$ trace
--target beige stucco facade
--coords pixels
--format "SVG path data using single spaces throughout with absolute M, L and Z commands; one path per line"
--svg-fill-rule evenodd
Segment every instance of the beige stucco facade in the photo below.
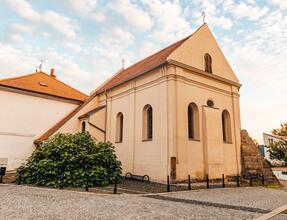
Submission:
M 7 170 L 15 170 L 21 163 L 25 162 L 32 153 L 35 148 L 34 141 L 44 132 L 52 126 L 78 106 L 78 102 L 74 102 L 59 98 L 52 97 L 47 95 L 42 95 L 31 92 L 26 92 L 22 90 L 14 89 L 0 86 L 0 101 L 1 105 L 0 124 L 0 165 L 7 165 Z
M 193 178 L 204 178 L 207 173 L 212 178 L 221 177 L 222 174 L 229 175 L 239 174 L 241 170 L 240 159 L 240 133 L 239 82 L 211 33 L 207 25 L 204 25 L 169 55 L 165 64 L 99 94 L 91 96 L 91 101 L 84 104 L 77 113 L 54 132 L 76 132 L 81 131 L 81 121 L 86 121 L 88 131 L 99 141 L 110 141 L 115 145 L 117 156 L 122 161 L 123 173 L 129 172 L 140 175 L 149 175 L 152 180 L 165 181 L 168 174 L 177 180 L 185 180 L 189 174 Z M 152 140 L 143 140 L 143 110 L 146 105 L 150 105 L 153 111 L 152 124 Z M 198 107 L 198 119 L 196 129 L 196 138 L 190 139 L 188 135 L 188 106 L 192 103 Z M 229 114 L 230 137 L 228 141 L 223 141 L 223 133 L 222 114 L 225 109 Z M 121 143 L 117 143 L 116 139 L 117 127 L 116 121 L 119 112 L 123 113 L 123 139 Z M 204 72 L 204 53 L 209 53 L 212 58 L 213 73 Z M 79 117 L 100 106 L 106 106 L 85 118 Z M 207 100 L 213 100 L 214 106 L 207 106 Z M 172 161 L 177 162 L 175 167 Z

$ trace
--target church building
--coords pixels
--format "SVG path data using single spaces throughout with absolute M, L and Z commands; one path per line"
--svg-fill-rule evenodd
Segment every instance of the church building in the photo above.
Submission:
M 96 89 L 82 104 L 48 130 L 36 140 L 34 144 L 38 144 L 58 132 L 73 133 L 86 130 L 99 141 L 110 141 L 115 145 L 116 153 L 122 163 L 123 173 L 129 172 L 139 175 L 148 175 L 154 181 L 165 181 L 168 174 L 174 180 L 178 181 L 186 179 L 189 174 L 193 178 L 203 179 L 207 173 L 212 178 L 216 178 L 226 175 L 235 175 L 241 173 L 240 152 L 240 120 L 239 95 L 240 83 L 213 36 L 206 23 L 191 35 L 163 49 L 127 68 L 121 70 Z

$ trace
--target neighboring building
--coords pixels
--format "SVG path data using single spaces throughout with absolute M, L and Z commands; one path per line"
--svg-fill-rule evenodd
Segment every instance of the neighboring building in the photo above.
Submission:
M 0 124 L 0 165 L 8 165 L 7 169 L 11 170 L 16 168 L 29 157 L 35 148 L 34 141 L 44 132 L 61 119 L 83 103 L 87 96 L 56 79 L 52 68 L 50 76 L 43 72 L 38 72 L 31 74 L 13 78 L 3 79 L 0 80 L 0 101 L 1 105 Z
M 263 133 L 264 148 L 264 153 L 266 161 L 267 160 L 273 165 L 277 165 L 277 166 L 285 164 L 283 162 L 273 159 L 270 158 L 270 154 L 268 150 L 268 147 L 270 147 L 270 145 L 280 140 L 285 140 L 286 137 L 283 137 L 271 134 Z
M 272 170 L 275 176 L 280 180 L 282 180 L 287 181 L 287 167 L 273 167 Z
M 84 103 L 51 128 L 36 140 L 36 144 L 59 132 L 76 132 L 87 129 L 98 141 L 110 141 L 115 144 L 118 158 L 122 161 L 123 173 L 130 172 L 140 175 L 148 175 L 154 180 L 165 181 L 168 174 L 174 180 L 185 180 L 189 174 L 194 178 L 204 178 L 207 173 L 212 178 L 216 178 L 226 175 L 235 175 L 241 172 L 240 155 L 240 129 L 239 90 L 241 85 L 206 24 L 204 24 L 193 34 L 171 45 L 127 68 L 120 71 L 95 90 Z

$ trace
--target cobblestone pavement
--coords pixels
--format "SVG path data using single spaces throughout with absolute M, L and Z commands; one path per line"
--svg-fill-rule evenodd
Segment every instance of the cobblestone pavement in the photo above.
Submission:
M 7 185 L 0 185 L 0 219 L 30 219 L 38 219 L 36 220 L 53 219 L 85 220 L 88 219 L 230 219 L 234 220 L 239 219 L 254 219 L 271 209 L 273 209 L 287 202 L 287 192 L 276 190 L 261 188 L 243 188 L 202 190 L 194 191 L 147 195 L 108 195 L 89 193 L 84 193 L 32 187 Z M 281 215 L 275 219 L 287 219 L 287 215 Z

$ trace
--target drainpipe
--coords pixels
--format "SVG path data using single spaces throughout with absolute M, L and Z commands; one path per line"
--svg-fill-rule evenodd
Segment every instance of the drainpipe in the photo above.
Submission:
M 107 114 L 108 110 L 107 112 L 108 104 L 108 97 L 107 90 L 105 90 L 105 95 L 106 99 L 105 102 L 106 106 L 105 113 L 105 129 L 104 138 L 104 142 L 106 142 L 107 128 Z

